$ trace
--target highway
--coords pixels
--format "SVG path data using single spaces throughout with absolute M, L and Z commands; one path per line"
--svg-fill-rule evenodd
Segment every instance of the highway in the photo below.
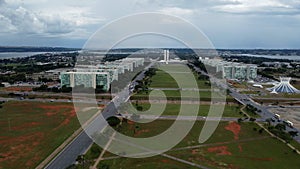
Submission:
M 208 91 L 208 92 L 212 90 L 210 89 L 205 89 L 191 88 L 179 88 L 181 89 L 175 88 L 149 88 L 149 90 L 164 90 L 168 91 L 166 90 L 177 91 L 181 91 L 179 90 L 186 91 Z
M 165 115 L 161 116 L 153 115 L 140 115 L 140 117 L 139 117 L 142 121 L 143 119 L 152 120 L 156 120 L 154 119 L 163 120 L 179 120 L 188 121 L 192 121 L 196 119 L 198 121 L 220 121 L 218 120 L 225 121 L 236 121 L 240 118 L 236 117 L 223 117 L 220 119 L 219 117 L 215 117 L 197 116 L 195 119 L 195 116 L 185 116 Z M 260 118 L 255 120 L 257 121 L 261 121 L 262 122 L 266 120 Z M 125 117 L 129 117 L 133 114 L 124 114 Z
M 38 98 L 34 99 L 28 99 L 12 98 L 6 98 L 0 97 L 0 101 L 17 101 L 34 102 L 42 102 L 47 103 L 45 102 L 61 103 L 75 103 L 73 102 L 81 103 L 95 103 L 95 101 L 93 100 L 72 100 L 74 101 L 67 99 L 42 99 Z M 111 101 L 109 100 L 100 100 L 96 103 L 105 105 L 107 104 Z

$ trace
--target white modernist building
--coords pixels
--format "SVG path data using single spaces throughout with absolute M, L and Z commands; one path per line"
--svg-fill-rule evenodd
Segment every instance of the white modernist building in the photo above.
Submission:
M 290 82 L 291 78 L 289 77 L 280 77 L 281 82 L 273 87 L 268 89 L 272 93 L 300 93 L 300 91 L 291 85 Z
M 110 76 L 108 72 L 63 72 L 65 73 L 61 73 L 61 83 L 69 87 L 76 87 L 74 86 L 84 85 L 84 87 L 87 87 L 96 88 L 96 86 L 102 86 L 104 90 L 109 90 L 110 86 Z
M 77 65 L 76 68 L 71 71 L 65 72 L 61 72 L 60 77 L 61 82 L 61 86 L 72 87 L 83 85 L 85 86 L 83 87 L 90 87 L 95 88 L 98 86 L 102 86 L 103 89 L 108 91 L 110 89 L 110 85 L 113 81 L 117 81 L 119 76 L 119 74 L 123 74 L 127 71 L 133 71 L 135 67 L 136 68 L 144 65 L 144 58 L 124 58 L 126 59 L 117 60 L 113 62 L 107 62 L 99 64 L 91 65 Z
M 255 79 L 257 76 L 257 66 L 253 64 L 248 64 L 233 62 L 224 61 L 220 59 L 214 59 L 204 58 L 204 59 L 200 57 L 199 60 L 200 61 L 205 65 L 208 65 L 215 68 L 216 72 L 221 72 L 223 77 L 223 78 L 236 80 L 246 80 L 250 81 Z
M 174 56 L 172 56 L 176 58 L 170 59 L 170 51 L 168 50 L 163 50 L 163 53 L 164 59 L 159 61 L 161 63 L 169 64 L 170 63 L 177 64 L 175 63 L 179 64 L 186 63 L 188 62 L 186 60 L 182 60 L 179 58 Z
M 166 64 L 168 64 L 170 59 L 170 55 L 169 50 L 164 50 L 164 60 Z
M 164 59 L 159 62 L 162 62 L 168 64 L 170 60 L 170 54 L 169 50 L 163 50 Z

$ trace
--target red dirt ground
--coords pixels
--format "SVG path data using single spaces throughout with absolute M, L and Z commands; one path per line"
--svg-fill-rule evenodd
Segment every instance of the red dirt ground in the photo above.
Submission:
M 127 120 L 127 124 L 129 125 L 129 129 L 132 130 L 134 129 L 134 126 L 135 122 L 130 120 Z
M 37 133 L 33 133 L 17 137 L 13 138 L 8 138 L 4 140 L 2 140 L 1 144 L 4 145 L 10 145 L 12 146 L 9 146 L 9 150 L 5 152 L 0 153 L 0 154 L 2 158 L 0 158 L 0 162 L 9 160 L 10 163 L 18 162 L 19 159 L 25 157 L 26 157 L 27 153 L 25 152 L 30 152 L 35 147 L 32 145 L 38 145 L 40 141 L 44 138 L 44 133 L 40 132 L 35 132 Z M 38 156 L 34 157 L 38 160 L 40 160 L 40 157 Z M 15 145 L 11 145 L 12 142 Z M 26 168 L 29 167 L 28 165 Z
M 194 158 L 188 158 L 189 161 L 200 161 L 201 163 L 205 163 L 215 167 L 217 167 L 219 166 L 221 167 L 219 168 L 224 168 L 224 166 L 222 165 L 220 166 L 220 162 L 219 164 L 217 161 L 205 158 L 203 155 L 200 155 Z M 240 169 L 240 168 L 231 164 L 227 164 L 229 165 L 225 167 L 228 169 Z
M 135 124 L 135 122 L 130 120 L 127 120 L 127 123 L 131 125 Z
M 217 153 L 217 155 L 232 155 L 232 153 L 228 151 L 228 147 L 226 146 L 220 146 L 216 147 L 211 147 L 207 149 L 208 152 L 213 153 Z
M 76 113 L 73 106 L 71 105 L 41 105 L 38 107 L 46 110 L 48 110 L 48 112 L 46 112 L 46 114 L 48 117 L 51 116 L 55 115 L 60 112 L 61 112 L 62 109 L 71 109 L 71 112 L 64 112 L 63 115 L 67 115 L 73 117 L 77 114 Z
M 41 124 L 38 122 L 29 122 L 31 123 L 27 123 L 17 126 L 15 126 L 10 129 L 15 130 L 20 130 L 28 128 L 35 127 Z
M 146 129 L 144 130 L 140 130 L 136 131 L 135 136 L 137 136 L 143 133 L 147 133 L 151 130 Z
M 19 86 L 21 87 L 18 86 L 16 87 L 6 87 L 5 90 L 8 91 L 20 91 L 18 92 L 24 91 L 31 92 L 32 91 L 32 87 L 25 87 L 21 86 L 23 87 Z
M 192 154 L 198 154 L 199 150 L 200 149 L 193 149 L 192 152 Z
M 239 158 L 244 158 L 249 159 L 255 161 L 271 161 L 274 159 L 272 158 L 257 158 L 253 157 L 239 156 L 235 156 Z
M 241 145 L 238 145 L 239 151 L 242 152 L 243 150 Z
M 233 132 L 234 136 L 234 139 L 237 140 L 239 139 L 239 135 L 241 128 L 241 126 L 236 122 L 229 122 L 229 123 L 226 127 L 225 125 L 225 129 L 230 131 Z
M 47 138 L 47 132 L 27 132 L 26 130 L 31 128 L 35 128 L 40 126 L 43 127 L 44 123 L 34 121 L 28 122 L 24 121 L 23 123 L 16 126 L 12 126 L 10 130 L 21 132 L 25 131 L 23 135 L 7 136 L 0 136 L 0 144 L 3 149 L 1 150 L 0 155 L 0 163 L 6 164 L 9 166 L 14 166 L 13 164 L 20 162 L 20 159 L 31 159 L 23 162 L 24 168 L 33 168 L 39 160 L 45 157 L 41 156 L 42 151 L 38 149 L 44 142 Z M 52 129 L 54 130 L 58 129 L 68 124 L 76 114 L 76 113 L 72 105 L 45 105 L 41 104 L 36 107 L 31 105 L 31 103 L 20 103 L 16 102 L 13 106 L 19 106 L 24 108 L 24 113 L 29 112 L 37 108 L 44 109 L 40 112 L 46 112 L 44 115 L 47 117 L 53 116 L 57 117 L 61 117 L 63 118 L 59 125 Z M 27 153 L 35 151 L 36 153 Z M 28 155 L 30 154 L 30 158 Z
M 172 161 L 165 159 L 161 160 L 163 163 L 170 163 Z
M 47 116 L 49 117 L 55 115 L 62 112 L 61 111 L 62 109 L 66 109 L 70 111 L 63 111 L 62 113 L 65 117 L 64 121 L 58 126 L 55 128 L 53 129 L 56 130 L 60 128 L 65 125 L 68 125 L 70 121 L 70 119 L 74 117 L 75 115 L 76 117 L 76 113 L 74 107 L 71 105 L 40 105 L 39 107 L 43 109 L 49 110 L 46 113 Z

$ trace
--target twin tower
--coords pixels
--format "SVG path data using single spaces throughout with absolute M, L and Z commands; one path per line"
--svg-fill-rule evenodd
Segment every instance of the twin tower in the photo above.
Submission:
M 163 60 L 167 65 L 169 63 L 170 59 L 170 55 L 169 50 L 163 50 L 164 54 L 164 60 Z

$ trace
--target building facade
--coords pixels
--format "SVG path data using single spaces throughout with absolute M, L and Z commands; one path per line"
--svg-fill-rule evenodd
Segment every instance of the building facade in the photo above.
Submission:
M 230 62 L 224 61 L 220 59 L 210 59 L 206 58 L 204 59 L 200 58 L 199 61 L 201 61 L 204 65 L 208 65 L 212 67 L 215 67 L 216 72 L 221 72 L 223 77 L 224 78 L 228 79 L 241 80 L 254 80 L 256 77 L 257 79 L 257 66 L 253 64 L 247 64 L 234 62 Z
M 61 72 L 60 77 L 61 82 L 61 86 L 71 87 L 82 86 L 82 85 L 87 88 L 95 88 L 100 85 L 103 90 L 107 91 L 110 89 L 110 85 L 113 81 L 117 81 L 120 74 L 122 74 L 126 72 L 127 71 L 133 71 L 134 68 L 145 65 L 144 64 L 144 58 L 124 58 L 126 59 L 117 60 L 113 62 L 107 62 L 99 64 L 93 65 L 77 65 L 75 69 L 71 71 L 67 72 Z

